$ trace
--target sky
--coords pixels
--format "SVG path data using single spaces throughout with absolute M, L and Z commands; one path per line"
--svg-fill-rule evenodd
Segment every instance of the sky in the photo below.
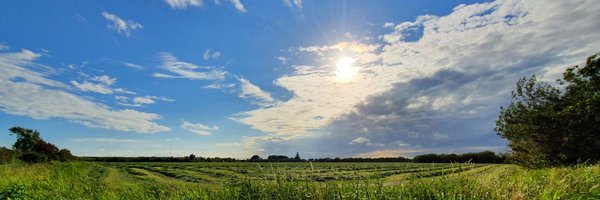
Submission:
M 182 156 L 193 154 L 198 156 L 248 158 L 255 154 L 262 156 L 277 154 L 292 156 L 297 152 L 304 158 L 331 157 L 408 157 L 429 153 L 458 153 L 483 151 L 506 152 L 506 142 L 493 131 L 500 107 L 510 103 L 510 94 L 519 78 L 534 75 L 540 80 L 553 83 L 568 66 L 582 65 L 587 57 L 600 51 L 600 3 L 593 1 L 528 0 L 484 1 L 389 0 L 371 1 L 349 0 L 288 0 L 254 1 L 247 0 L 55 1 L 8 0 L 0 2 L 0 127 L 0 146 L 11 146 L 16 138 L 8 134 L 9 127 L 20 126 L 40 131 L 42 138 L 79 156 Z

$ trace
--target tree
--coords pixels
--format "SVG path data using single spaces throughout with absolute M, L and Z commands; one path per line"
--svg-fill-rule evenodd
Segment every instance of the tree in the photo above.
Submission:
M 55 160 L 67 161 L 73 159 L 74 157 L 69 150 L 65 149 L 59 150 L 59 148 L 52 144 L 47 142 L 40 138 L 40 133 L 36 130 L 29 129 L 21 127 L 13 127 L 8 130 L 11 132 L 10 135 L 16 135 L 17 140 L 13 146 L 14 150 L 20 153 L 19 159 L 25 162 L 30 163 L 42 162 L 46 161 Z
M 17 140 L 13 146 L 14 149 L 18 151 L 32 151 L 35 146 L 40 139 L 40 134 L 38 131 L 21 127 L 13 127 L 8 130 L 11 132 L 10 135 L 16 135 L 17 139 Z
M 58 161 L 59 160 L 64 162 L 65 161 L 73 160 L 75 157 L 71 154 L 70 150 L 66 149 L 61 149 L 61 150 L 57 152 Z
M 289 157 L 282 155 L 269 155 L 267 159 L 267 160 L 272 161 L 281 161 L 279 162 L 288 161 L 289 159 Z
M 252 161 L 262 160 L 260 159 L 262 158 L 258 155 L 254 155 L 249 159 Z
M 192 161 L 196 159 L 196 156 L 194 154 L 190 154 L 188 157 L 189 160 Z
M 600 69 L 599 54 L 595 54 L 587 59 L 586 65 L 582 68 L 576 66 L 568 68 L 557 82 L 562 86 L 553 86 L 547 83 L 537 81 L 535 75 L 528 79 L 524 77 L 518 81 L 516 90 L 512 92 L 512 100 L 509 106 L 500 108 L 500 115 L 496 123 L 495 130 L 499 136 L 508 140 L 512 152 L 509 158 L 513 162 L 529 167 L 539 167 L 563 165 L 570 165 L 588 161 L 595 162 L 600 160 L 600 109 Z

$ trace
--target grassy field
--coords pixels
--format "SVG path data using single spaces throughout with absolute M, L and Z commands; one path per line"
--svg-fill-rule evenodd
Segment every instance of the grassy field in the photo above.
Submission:
M 0 199 L 193 199 L 600 199 L 600 165 L 532 170 L 525 169 L 512 165 L 456 164 L 373 163 L 198 163 L 111 163 L 71 162 L 28 165 L 20 164 L 0 165 Z

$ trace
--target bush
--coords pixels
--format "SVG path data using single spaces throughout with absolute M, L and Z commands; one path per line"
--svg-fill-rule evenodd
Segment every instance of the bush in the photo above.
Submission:
M 9 149 L 4 147 L 0 147 L 0 164 L 4 164 L 12 162 L 13 157 L 15 152 Z
M 22 153 L 19 157 L 19 159 L 26 163 L 30 164 L 35 163 L 44 162 L 49 161 L 48 156 L 45 155 L 40 153 L 34 152 L 24 152 L 26 153 Z

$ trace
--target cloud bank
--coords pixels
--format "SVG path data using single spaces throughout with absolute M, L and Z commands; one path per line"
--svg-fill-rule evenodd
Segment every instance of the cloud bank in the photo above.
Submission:
M 546 80 L 556 80 L 565 67 L 581 63 L 586 57 L 599 50 L 600 38 L 599 4 L 586 1 L 554 1 L 550 2 L 509 0 L 457 6 L 448 16 L 422 15 L 412 21 L 385 25 L 391 32 L 379 36 L 380 42 L 370 44 L 354 41 L 297 48 L 301 52 L 315 56 L 315 63 L 294 67 L 295 73 L 275 80 L 275 84 L 288 90 L 293 94 L 292 98 L 275 106 L 244 112 L 237 120 L 272 136 L 280 136 L 285 139 L 281 145 L 267 141 L 265 147 L 274 152 L 282 150 L 283 146 L 304 142 L 318 152 L 331 152 L 333 148 L 346 150 L 345 155 L 374 155 L 392 152 L 404 152 L 408 155 L 418 152 L 447 151 L 466 151 L 470 148 L 498 150 L 505 144 L 492 131 L 499 107 L 507 103 L 516 80 L 521 77 L 536 74 Z M 335 62 L 339 55 L 350 56 L 358 60 L 355 66 L 360 71 L 348 82 L 336 81 Z M 382 145 L 359 145 L 369 143 Z M 292 138 L 306 138 L 291 141 Z
M 25 116 L 37 119 L 62 118 L 69 121 L 81 124 L 87 127 L 109 129 L 123 131 L 132 131 L 142 133 L 153 133 L 169 131 L 168 127 L 158 124 L 154 121 L 162 119 L 161 115 L 128 109 L 115 109 L 103 104 L 94 102 L 85 97 L 79 96 L 69 92 L 71 88 L 67 85 L 49 78 L 45 73 L 34 71 L 36 69 L 50 70 L 54 69 L 33 62 L 42 55 L 28 50 L 24 49 L 19 52 L 0 53 L 0 109 L 7 114 Z M 116 80 L 107 77 L 95 77 L 99 83 L 111 85 Z

